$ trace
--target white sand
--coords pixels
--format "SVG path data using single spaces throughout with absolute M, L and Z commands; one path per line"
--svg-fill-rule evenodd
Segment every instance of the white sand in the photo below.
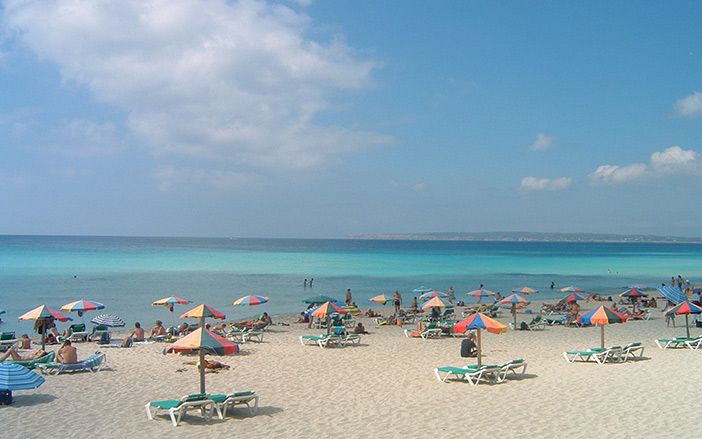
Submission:
M 527 378 L 494 385 L 437 382 L 432 371 L 436 366 L 472 363 L 476 360 L 459 357 L 460 339 L 423 340 L 406 338 L 399 327 L 374 328 L 369 319 L 361 319 L 372 334 L 363 337 L 363 346 L 324 350 L 297 342 L 300 335 L 320 332 L 301 325 L 277 326 L 265 334 L 264 343 L 246 343 L 242 355 L 216 358 L 232 366 L 230 371 L 207 375 L 207 391 L 214 393 L 253 389 L 261 395 L 260 410 L 256 417 L 239 408 L 228 419 L 205 422 L 198 414 L 188 415 L 177 429 L 163 418 L 148 422 L 143 409 L 147 401 L 174 398 L 198 391 L 197 368 L 182 364 L 192 358 L 160 354 L 165 344 L 154 344 L 126 349 L 106 349 L 109 368 L 100 372 L 50 376 L 42 387 L 33 391 L 17 391 L 15 405 L 0 408 L 1 438 L 46 438 L 59 426 L 73 431 L 71 437 L 112 438 L 192 437 L 447 437 L 597 437 L 606 435 L 610 437 L 699 437 L 697 374 L 702 367 L 702 351 L 662 350 L 655 347 L 654 338 L 684 336 L 684 328 L 667 328 L 657 310 L 652 321 L 637 321 L 606 327 L 606 344 L 611 345 L 641 340 L 645 345 L 645 360 L 623 364 L 566 364 L 561 351 L 598 346 L 600 329 L 552 327 L 536 332 L 509 331 L 501 335 L 484 334 L 483 341 L 485 363 L 498 363 L 521 357 L 528 361 Z M 98 349 L 93 343 L 77 344 L 81 358 Z M 500 320 L 510 322 L 508 312 Z M 185 373 L 175 370 L 186 366 Z

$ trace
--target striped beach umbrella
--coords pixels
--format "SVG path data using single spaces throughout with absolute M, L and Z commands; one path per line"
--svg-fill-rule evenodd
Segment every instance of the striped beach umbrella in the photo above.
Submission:
M 421 301 L 423 301 L 428 300 L 436 297 L 441 298 L 443 299 L 448 298 L 448 294 L 440 291 L 433 290 L 422 294 L 417 298 Z
M 580 293 L 582 293 L 585 291 L 571 285 L 560 289 L 561 292 Z
M 347 311 L 331 302 L 332 301 L 328 301 L 323 304 L 315 309 L 311 314 L 311 316 L 319 318 L 325 318 L 334 314 L 347 314 Z
M 26 313 L 19 317 L 19 320 L 34 320 L 42 322 L 41 341 L 42 339 L 42 349 L 45 349 L 45 336 L 47 323 L 56 319 L 62 323 L 73 319 L 64 315 L 57 311 L 52 309 L 45 305 L 42 305 Z
M 369 299 L 369 301 L 385 305 L 390 299 L 384 294 L 380 294 Z
M 45 382 L 44 378 L 33 371 L 14 363 L 2 362 L 0 365 L 0 390 L 9 391 L 9 402 L 12 403 L 12 391 L 17 390 L 24 390 L 37 388 Z
M 438 308 L 444 308 L 448 305 L 439 297 L 437 296 L 432 298 L 422 305 L 421 309 L 426 310 L 437 307 Z
M 77 301 L 76 301 L 63 305 L 60 309 L 65 312 L 77 312 L 78 316 L 82 318 L 86 311 L 100 310 L 105 308 L 104 304 L 98 302 L 82 299 Z
M 498 302 L 499 305 L 507 305 L 511 307 L 511 312 L 514 318 L 514 328 L 516 329 L 517 320 L 516 319 L 516 312 L 517 306 L 525 306 L 529 305 L 529 301 L 523 297 L 515 293 L 503 299 Z
M 454 332 L 464 333 L 468 330 L 477 329 L 477 343 L 476 343 L 478 352 L 477 356 L 478 366 L 482 366 L 481 343 L 481 331 L 486 330 L 489 332 L 497 334 L 506 332 L 509 328 L 507 326 L 481 313 L 476 313 L 471 315 L 466 319 L 454 325 Z
M 242 297 L 233 302 L 233 306 L 253 306 L 262 304 L 268 302 L 269 298 L 265 296 L 259 295 L 249 295 Z
M 665 315 L 685 315 L 686 325 L 686 334 L 687 338 L 690 338 L 689 323 L 688 314 L 698 314 L 702 313 L 702 308 L 689 301 L 685 301 L 666 311 L 665 310 Z
M 589 299 L 589 297 L 583 294 L 576 292 L 575 292 L 565 296 L 562 300 L 561 298 L 560 302 L 570 303 Z
M 620 297 L 635 298 L 646 297 L 649 295 L 647 294 L 642 292 L 638 289 L 634 288 L 631 288 L 620 294 Z
M 478 302 L 481 302 L 483 297 L 495 296 L 497 293 L 493 291 L 482 288 L 475 290 L 466 293 L 467 295 L 478 299 Z
M 205 360 L 204 356 L 206 352 L 217 355 L 229 355 L 239 352 L 239 346 L 236 344 L 220 336 L 213 332 L 202 327 L 180 339 L 167 348 L 166 352 L 186 352 L 199 351 L 200 393 L 205 393 Z
M 604 325 L 626 322 L 627 318 L 628 317 L 602 305 L 597 308 L 582 315 L 578 320 L 579 322 L 583 324 L 600 326 L 601 338 L 601 348 L 605 347 Z
M 524 287 L 513 289 L 512 292 L 516 294 L 523 294 L 527 295 L 539 292 L 536 289 L 525 286 Z
M 432 291 L 432 290 L 433 289 L 422 286 L 419 287 L 414 289 L 412 292 L 419 295 Z
M 356 306 L 350 305 L 348 306 L 342 306 L 342 310 L 343 308 L 348 314 L 355 315 L 361 314 L 363 312 Z
M 212 318 L 224 320 L 226 317 L 224 314 L 209 306 L 205 304 L 201 304 L 190 310 L 184 313 L 180 317 L 181 319 L 188 318 L 200 318 L 202 322 L 202 326 L 204 326 L 204 318 Z
M 93 318 L 90 322 L 96 325 L 101 325 L 109 327 L 125 327 L 125 322 L 119 317 L 114 315 L 102 314 Z
M 190 304 L 191 302 L 190 300 L 186 299 L 176 296 L 169 296 L 152 302 L 152 306 L 164 306 L 168 308 L 171 313 L 171 320 L 172 326 L 175 326 L 174 309 L 174 305 L 179 304 Z

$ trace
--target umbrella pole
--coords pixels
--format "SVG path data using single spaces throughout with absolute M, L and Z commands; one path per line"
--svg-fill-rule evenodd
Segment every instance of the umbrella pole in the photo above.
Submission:
M 605 349 L 605 338 L 604 325 L 600 325 L 601 339 L 601 348 Z
M 42 347 L 42 351 L 45 351 L 45 341 L 46 323 L 46 319 L 42 320 L 42 330 L 41 339 Z
M 200 393 L 205 395 L 205 372 L 206 368 L 205 361 L 205 352 L 202 346 L 199 350 L 200 378 Z M 201 329 L 204 333 L 205 327 L 205 319 L 203 315 L 200 323 Z
M 516 308 L 516 304 L 512 304 L 512 312 L 514 320 L 514 324 L 513 329 L 517 330 L 517 325 Z
M 477 359 L 478 367 L 482 367 L 482 363 L 481 342 L 481 330 L 479 327 L 477 330 Z
M 689 324 L 688 314 L 685 314 L 686 326 L 686 336 L 689 340 L 690 337 Z

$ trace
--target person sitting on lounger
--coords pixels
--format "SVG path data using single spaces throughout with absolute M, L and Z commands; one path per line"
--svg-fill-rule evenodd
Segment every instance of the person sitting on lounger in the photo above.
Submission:
M 9 358 L 15 361 L 26 361 L 35 360 L 47 355 L 47 352 L 40 348 L 36 351 L 28 354 L 23 355 L 17 352 L 16 348 L 12 347 L 6 352 L 0 356 L 0 362 L 4 361 Z
M 45 338 L 45 343 L 48 344 L 57 344 L 59 343 L 58 338 L 60 334 L 59 333 L 54 322 L 52 322 L 48 324 L 46 333 Z
M 158 337 L 163 339 L 166 335 L 166 330 L 160 320 L 156 320 L 155 325 L 151 330 L 151 334 L 149 338 L 150 339 L 154 339 Z
M 269 316 L 267 312 L 265 312 L 258 318 L 260 319 L 254 320 L 252 325 L 254 329 L 262 329 L 273 324 L 271 317 Z
M 77 349 L 71 345 L 70 340 L 65 340 L 61 348 L 57 351 L 56 358 L 56 363 L 67 364 L 73 364 L 78 363 Z

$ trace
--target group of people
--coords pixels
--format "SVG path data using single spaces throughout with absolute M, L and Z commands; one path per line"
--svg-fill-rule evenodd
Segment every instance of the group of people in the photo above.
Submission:
M 17 346 L 13 346 L 0 356 L 0 362 L 2 362 L 9 358 L 10 358 L 14 361 L 30 361 L 40 359 L 49 353 L 42 348 L 41 348 L 29 353 L 24 354 L 19 352 Z M 65 340 L 56 353 L 55 362 L 63 364 L 73 364 L 78 363 L 78 356 L 77 349 L 72 344 L 70 340 Z

